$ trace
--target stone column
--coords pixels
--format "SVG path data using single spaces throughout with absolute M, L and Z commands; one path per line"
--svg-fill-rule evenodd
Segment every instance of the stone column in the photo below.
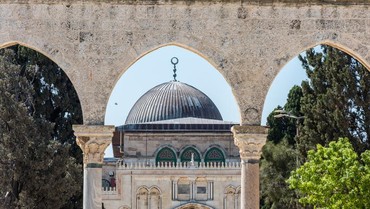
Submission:
M 83 191 L 83 209 L 102 209 L 102 167 L 105 149 L 109 146 L 112 140 L 114 130 L 114 126 L 92 125 L 73 125 L 74 133 L 76 137 L 77 143 L 83 151 L 84 174 Z
M 231 128 L 234 136 L 234 143 L 239 149 L 241 161 L 241 194 L 240 196 L 241 200 L 240 204 L 242 209 L 259 209 L 259 165 L 260 157 L 262 152 L 262 148 L 266 142 L 268 128 L 260 126 L 240 126 L 236 125 Z

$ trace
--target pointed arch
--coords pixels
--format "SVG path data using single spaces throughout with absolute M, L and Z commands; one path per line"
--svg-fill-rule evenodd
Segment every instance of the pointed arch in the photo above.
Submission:
M 232 82 L 226 80 L 227 76 L 223 75 L 223 71 L 220 70 L 218 65 L 211 58 L 207 56 L 203 53 L 195 48 L 188 45 L 177 42 L 169 42 L 167 43 L 166 43 L 151 47 L 150 49 L 142 52 L 133 60 L 126 66 L 122 69 L 120 74 L 118 76 L 115 81 L 115 85 L 120 78 L 128 69 L 142 58 L 147 55 L 161 48 L 163 48 L 169 46 L 175 46 L 189 51 L 199 56 L 203 59 L 207 61 L 210 65 L 220 73 L 228 84 L 231 87 L 230 83 Z M 218 54 L 217 52 L 211 49 L 208 50 L 211 50 L 214 54 Z M 214 57 L 222 57 L 221 55 L 217 55 Z
M 212 98 L 213 102 L 217 105 L 217 103 L 224 103 L 228 105 L 218 105 L 220 112 L 226 114 L 231 114 L 234 119 L 228 119 L 228 121 L 240 121 L 240 115 L 239 106 L 235 97 L 229 81 L 227 81 L 225 75 L 221 74 L 219 70 L 215 69 L 215 64 L 200 52 L 184 45 L 176 43 L 169 43 L 153 47 L 149 50 L 144 52 L 129 63 L 124 68 L 116 79 L 113 90 L 111 92 L 108 103 L 107 103 L 105 124 L 111 124 L 109 118 L 115 117 L 113 115 L 109 116 L 108 113 L 116 101 L 112 102 L 112 98 L 118 98 L 124 95 L 132 94 L 133 90 L 139 94 L 142 95 L 151 88 L 159 84 L 172 79 L 173 67 L 169 60 L 175 55 L 168 51 L 171 50 L 175 50 L 175 53 L 183 53 L 179 55 L 187 59 L 196 59 L 196 62 L 209 67 L 202 67 L 203 71 L 199 71 L 205 76 L 194 76 L 194 73 L 190 76 L 189 72 L 195 67 L 190 68 L 180 67 L 182 66 L 190 65 L 195 62 L 185 62 L 180 59 L 177 66 L 178 70 L 178 80 L 183 81 L 185 75 L 193 83 L 188 83 L 198 88 Z M 211 78 L 218 84 L 216 88 L 222 88 L 223 94 L 227 99 L 222 99 L 220 98 L 217 90 L 207 82 L 203 82 L 205 77 L 207 77 L 212 74 Z M 165 51 L 168 60 L 159 62 L 155 60 L 150 59 L 157 54 Z M 125 100 L 125 104 L 132 107 L 139 97 L 134 96 L 134 97 L 131 96 Z M 156 65 L 156 73 L 151 72 L 153 68 L 142 65 L 147 59 L 152 61 L 151 65 Z M 151 76 L 139 77 L 134 77 L 135 73 L 139 71 L 142 72 L 138 75 L 155 75 Z M 119 95 L 116 92 L 117 88 L 128 89 Z M 129 109 L 124 108 L 123 112 L 129 112 Z M 122 123 L 118 125 L 123 125 L 124 120 L 122 120 Z M 135 79 L 135 83 L 130 81 Z M 116 111 L 117 107 L 118 106 L 114 106 Z M 212 73 L 204 73 L 212 71 Z M 145 91 L 141 90 L 145 87 Z
M 338 49 L 348 54 L 357 60 L 365 67 L 370 71 L 370 63 L 368 63 L 370 60 L 366 60 L 365 56 L 368 51 L 369 50 L 361 49 L 365 47 L 359 42 L 359 39 L 354 39 L 353 37 L 341 35 L 341 36 L 331 31 L 323 33 L 322 35 L 322 31 L 321 31 L 314 34 L 310 34 L 303 37 L 302 38 L 301 42 L 297 43 L 293 43 L 286 45 L 286 48 L 283 48 L 279 51 L 284 52 L 288 52 L 281 58 L 275 58 L 278 63 L 278 69 L 275 75 L 275 78 L 281 70 L 293 59 L 303 52 L 307 50 L 315 47 L 321 45 L 327 45 Z M 319 40 L 316 38 L 321 36 L 324 39 Z
M 297 45 L 293 43 L 285 50 L 289 53 L 286 57 L 279 59 L 279 68 L 270 83 L 265 95 L 263 102 L 263 107 L 261 116 L 266 116 L 270 113 L 265 111 L 267 111 L 265 107 L 268 102 L 268 96 L 270 92 L 273 87 L 275 81 L 279 75 L 280 72 L 295 58 L 300 54 L 304 52 L 309 49 L 322 45 L 326 45 L 338 49 L 347 54 L 351 56 L 358 61 L 370 72 L 370 66 L 368 62 L 362 57 L 361 52 L 357 52 L 352 48 L 360 48 L 361 46 L 358 41 L 354 39 L 349 37 L 343 38 L 330 38 L 319 41 L 313 40 L 311 36 L 306 36 L 308 37 L 303 38 L 303 41 Z M 327 34 L 326 36 L 330 37 L 332 36 L 336 36 L 336 34 Z M 262 119 L 261 121 L 261 125 L 265 125 Z
M 198 149 L 194 146 L 185 146 L 180 152 L 180 161 L 183 162 L 187 162 L 191 161 L 192 153 L 194 154 L 194 161 L 199 162 L 203 161 L 202 160 L 201 155 Z
M 58 66 L 64 74 L 73 87 L 73 91 L 75 91 L 77 95 L 77 97 L 81 105 L 82 115 L 82 124 L 84 116 L 83 118 L 84 113 L 83 110 L 83 106 L 82 102 L 84 102 L 80 100 L 80 94 L 79 90 L 75 84 L 73 79 L 71 79 L 69 70 L 64 70 L 69 68 L 65 67 L 65 68 L 62 66 L 63 62 L 57 62 L 60 61 L 56 59 L 53 55 L 53 53 L 58 53 L 56 52 L 51 51 L 51 53 L 47 53 L 46 50 L 43 49 L 38 47 L 33 46 L 33 45 L 18 41 L 10 41 L 2 44 L 0 42 L 0 49 L 3 49 L 18 45 L 19 45 L 32 50 L 36 53 L 40 53 L 41 54 L 50 60 Z M 53 49 L 57 51 L 59 50 L 55 49 Z
M 9 42 L 0 43 L 0 49 L 5 48 L 7 48 L 16 45 L 20 45 L 28 48 L 40 53 L 52 61 L 60 67 L 67 76 L 74 86 L 76 86 L 74 81 L 71 76 L 71 72 L 69 72 L 69 67 L 65 62 L 61 61 L 57 55 L 59 52 L 59 50 L 58 49 L 54 49 L 50 47 L 48 48 L 45 47 L 47 46 L 45 43 L 43 47 L 37 47 L 37 46 L 30 43 L 28 43 L 20 41 L 7 41 Z

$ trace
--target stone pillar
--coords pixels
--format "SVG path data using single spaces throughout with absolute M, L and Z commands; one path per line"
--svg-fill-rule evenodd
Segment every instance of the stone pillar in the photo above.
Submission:
M 114 126 L 92 125 L 73 125 L 74 133 L 76 137 L 77 143 L 83 151 L 84 174 L 83 191 L 83 209 L 102 209 L 102 167 L 105 149 L 109 146 L 112 140 L 114 130 Z
M 259 209 L 259 171 L 259 165 L 260 157 L 262 152 L 262 148 L 266 142 L 268 128 L 260 126 L 240 126 L 236 125 L 231 128 L 234 136 L 234 143 L 239 149 L 241 161 L 241 194 L 240 196 L 241 200 L 240 204 L 241 209 Z

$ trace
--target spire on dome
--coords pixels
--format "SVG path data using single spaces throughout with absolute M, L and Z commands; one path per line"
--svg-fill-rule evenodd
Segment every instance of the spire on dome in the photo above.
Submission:
M 171 60 L 171 62 L 174 66 L 173 73 L 174 71 L 173 78 L 174 76 L 174 81 L 177 81 L 176 76 L 177 78 L 176 70 L 177 72 L 176 65 L 177 65 L 179 61 L 177 57 L 173 57 Z

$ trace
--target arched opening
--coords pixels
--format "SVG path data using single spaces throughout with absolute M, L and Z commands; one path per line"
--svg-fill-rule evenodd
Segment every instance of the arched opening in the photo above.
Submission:
M 213 147 L 207 151 L 205 155 L 204 160 L 205 163 L 209 162 L 224 163 L 225 163 L 225 157 L 221 150 L 220 149 L 216 147 Z
M 266 115 L 270 128 L 267 142 L 263 150 L 261 166 L 261 173 L 262 207 L 290 208 L 300 204 L 297 194 L 297 190 L 290 190 L 287 181 L 292 171 L 303 165 L 307 160 L 307 151 L 314 150 L 318 143 L 325 147 L 331 141 L 336 141 L 340 137 L 348 137 L 356 151 L 360 153 L 369 148 L 368 138 L 370 131 L 368 120 L 370 116 L 369 107 L 370 101 L 367 97 L 370 93 L 370 74 L 364 62 L 353 57 L 353 53 L 347 54 L 352 51 L 330 43 L 326 45 L 320 45 L 307 50 L 291 61 L 296 63 L 295 69 L 282 69 L 280 73 L 276 78 L 270 89 L 279 89 L 282 99 L 279 104 L 271 105 L 279 110 L 269 109 Z M 286 83 L 292 79 L 297 79 L 293 73 L 286 75 L 284 71 L 288 72 L 290 70 L 300 71 L 304 78 L 295 81 L 296 86 L 287 88 L 287 92 L 282 92 L 279 83 Z M 267 95 L 265 104 L 269 102 L 271 96 Z M 285 67 L 291 67 L 290 62 Z
M 165 148 L 161 148 L 159 152 L 157 154 L 156 159 L 156 163 L 157 165 L 163 163 L 169 163 L 175 165 L 177 161 L 176 153 L 170 148 L 168 147 L 163 147 Z
M 217 150 L 211 150 L 208 154 L 210 160 L 224 162 L 226 157 L 228 161 L 237 163 L 241 159 L 237 157 L 240 151 L 232 144 L 233 136 L 230 130 L 236 123 L 228 121 L 239 121 L 239 112 L 232 120 L 229 113 L 238 109 L 230 88 L 222 76 L 212 67 L 207 69 L 210 65 L 207 60 L 183 48 L 175 46 L 166 46 L 144 56 L 129 69 L 122 77 L 123 84 L 127 85 L 128 92 L 136 94 L 132 96 L 122 91 L 118 97 L 111 96 L 110 102 L 114 102 L 113 111 L 114 116 L 119 118 L 113 139 L 114 159 L 105 159 L 103 170 L 109 166 L 123 165 L 124 169 L 116 169 L 117 176 L 121 176 L 122 181 L 117 187 L 117 191 L 122 191 L 122 201 L 129 201 L 132 193 L 130 185 L 144 185 L 148 188 L 154 186 L 160 189 L 162 197 L 171 197 L 171 199 L 158 197 L 153 199 L 149 196 L 148 204 L 156 207 L 161 204 L 166 205 L 176 205 L 175 201 L 188 202 L 195 200 L 204 201 L 220 199 L 223 194 L 215 194 L 214 185 L 219 185 L 227 178 L 234 183 L 238 183 L 237 172 L 229 172 L 225 166 L 219 166 L 225 177 L 221 179 L 214 177 L 216 172 L 206 172 L 205 169 L 215 169 L 216 166 L 204 167 L 202 157 L 206 149 L 215 146 L 233 153 L 228 156 L 222 153 L 218 157 L 214 155 Z M 129 99 L 133 99 L 126 112 L 117 110 L 121 104 L 129 104 Z M 153 56 L 149 66 L 139 63 Z M 127 178 L 125 172 L 133 169 L 131 180 Z M 107 198 L 102 201 L 108 204 L 113 199 Z M 148 206 L 141 202 L 137 202 L 140 207 Z M 109 111 L 107 110 L 106 125 L 108 122 Z M 222 104 L 218 104 L 216 100 L 222 100 Z M 230 170 L 240 170 L 236 166 Z M 196 79 L 200 83 L 191 83 Z M 124 88 L 119 86 L 119 81 L 116 88 Z M 232 101 L 236 106 L 229 105 Z M 135 69 L 135 65 L 142 66 Z M 139 196 L 140 200 L 146 198 Z M 209 175 L 211 180 L 206 180 Z M 197 173 L 188 172 L 193 170 Z M 176 163 L 175 167 L 171 166 Z
M 1 87 L 0 103 L 1 109 L 0 114 L 2 119 L 0 123 L 2 136 L 0 150 L 1 159 L 12 163 L 1 163 L 2 176 L 0 195 L 7 196 L 6 204 L 23 205 L 19 198 L 19 194 L 27 194 L 22 201 L 27 201 L 27 207 L 47 208 L 78 207 L 82 205 L 82 152 L 76 143 L 71 124 L 83 124 L 81 105 L 78 96 L 69 78 L 59 66 L 46 56 L 30 48 L 15 44 L 9 44 L 7 48 L 0 49 L 0 73 Z M 49 191 L 51 187 L 56 188 L 55 193 L 49 192 L 46 196 L 44 191 Z M 38 203 L 38 197 L 43 197 L 42 203 Z M 68 195 L 60 195 L 60 193 L 68 193 Z M 14 185 L 23 185 L 15 188 Z
M 301 81 L 306 80 L 307 76 L 305 71 L 302 67 L 302 64 L 299 59 L 298 55 L 288 61 L 279 72 L 271 84 L 269 90 L 266 95 L 262 113 L 261 125 L 266 125 L 266 119 L 268 115 L 276 106 L 284 104 L 289 91 L 294 85 L 301 85 Z M 319 51 L 321 46 L 328 46 L 333 47 L 352 57 L 360 63 L 366 68 L 370 71 L 370 67 L 366 65 L 366 63 L 356 55 L 354 51 L 345 46 L 335 43 L 325 41 L 325 42 L 314 44 L 307 48 L 301 52 L 302 56 L 306 50 L 311 49 L 315 49 Z
M 193 147 L 188 147 L 186 148 L 181 152 L 180 157 L 180 161 L 183 162 L 190 162 L 193 158 L 194 162 L 199 162 L 197 163 L 201 162 L 201 158 L 198 150 Z
M 240 122 L 240 116 L 239 109 L 230 87 L 223 77 L 208 61 L 198 54 L 180 46 L 170 45 L 168 46 L 162 46 L 153 51 L 146 53 L 132 64 L 117 82 L 108 102 L 105 119 L 105 125 L 121 125 L 125 124 L 126 118 L 136 101 L 147 91 L 157 85 L 164 82 L 173 80 L 173 64 L 171 64 L 171 57 L 176 57 L 180 60 L 176 68 L 177 80 L 184 82 L 200 90 L 212 100 L 219 110 L 222 116 L 224 121 Z M 109 147 L 106 152 L 106 156 L 112 156 L 112 153 L 109 154 Z
M 136 197 L 136 202 L 137 200 L 136 204 L 138 209 L 143 209 L 148 208 L 149 202 L 148 203 L 149 196 L 149 192 L 147 188 L 145 187 L 140 187 L 137 192 Z
M 155 187 L 152 187 L 150 190 L 150 197 L 149 208 L 157 209 L 161 209 L 162 207 L 161 197 L 161 193 L 159 189 Z

